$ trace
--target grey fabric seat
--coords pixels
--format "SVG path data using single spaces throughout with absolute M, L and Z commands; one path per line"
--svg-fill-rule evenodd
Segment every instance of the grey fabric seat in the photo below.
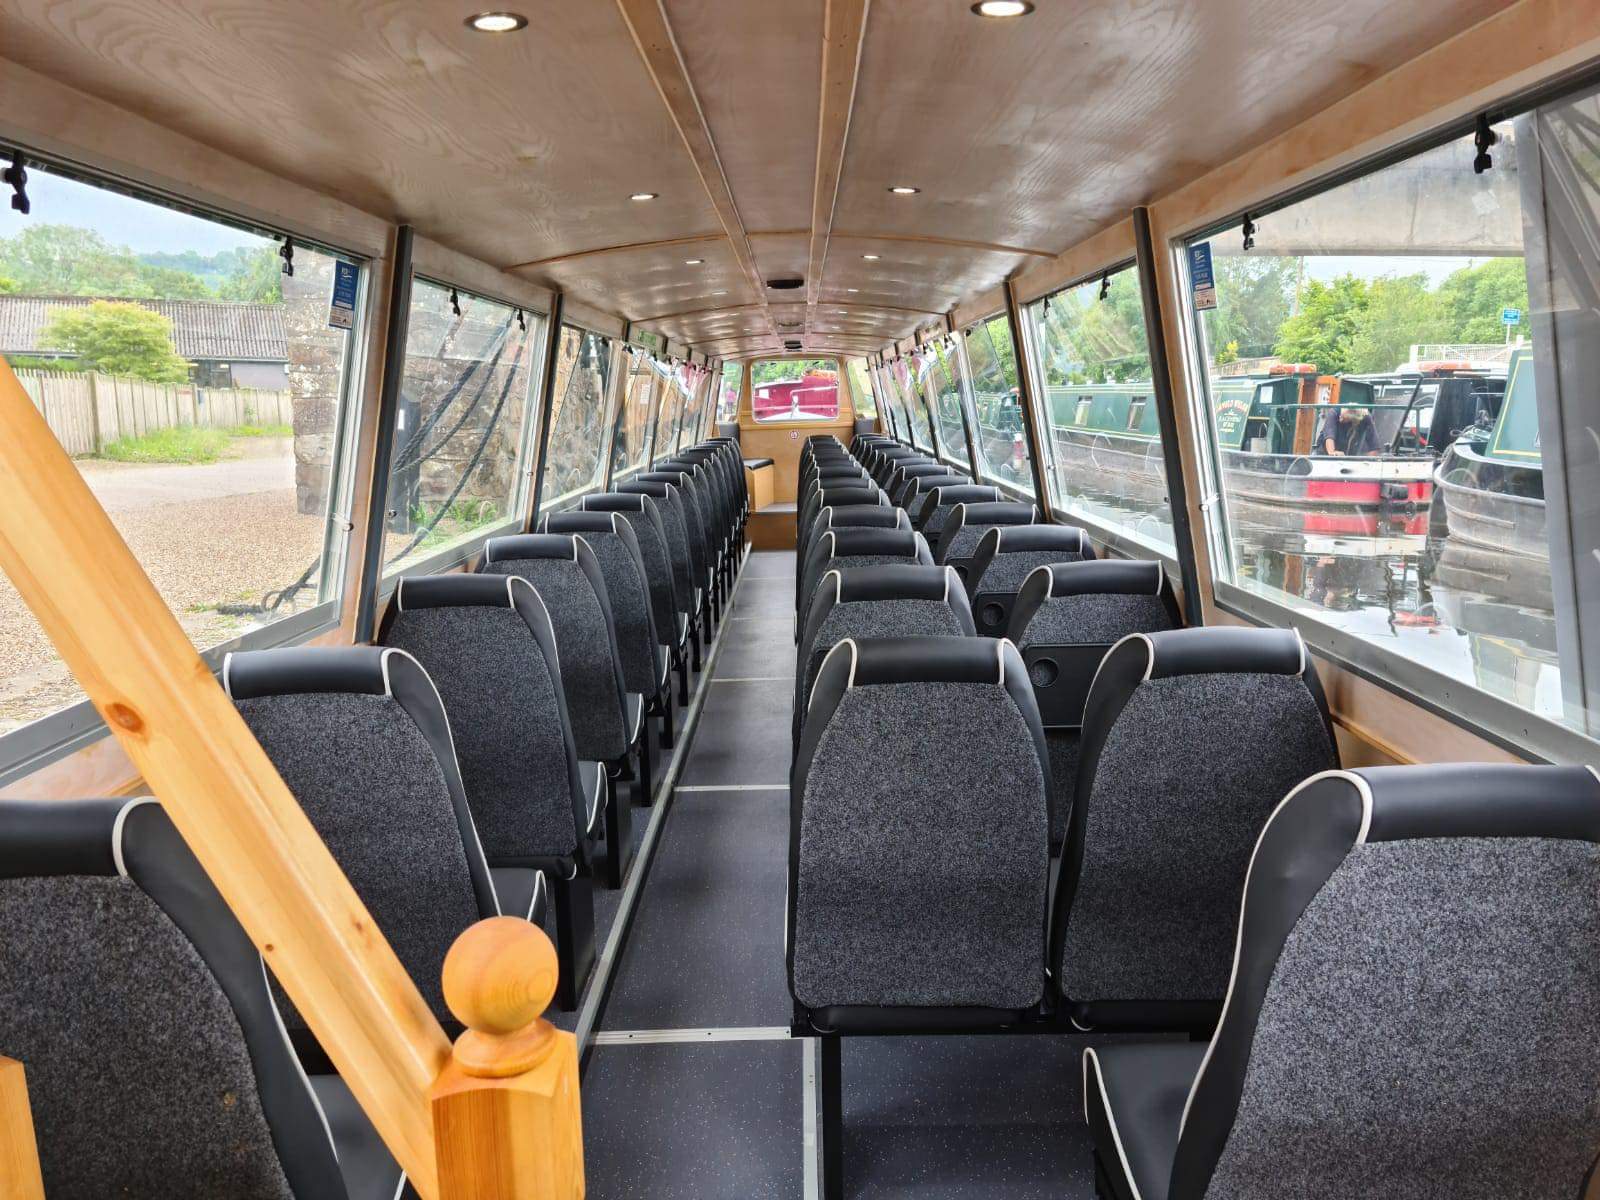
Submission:
M 1120 1044 L 1087 1051 L 1084 1063 L 1085 1104 L 1102 1194 L 1110 1200 L 1271 1200 L 1292 1196 L 1431 1198 L 1581 1197 L 1592 1192 L 1600 1127 L 1600 971 L 1589 948 L 1600 935 L 1600 786 L 1588 768 L 1474 764 L 1363 769 L 1317 775 L 1283 799 L 1257 839 L 1238 916 L 1237 951 L 1221 1022 L 1209 1046 Z
M 1049 744 L 1056 799 L 1052 847 L 1061 846 L 1076 784 L 1085 702 L 1104 658 L 1114 644 L 1129 635 L 1182 628 L 1182 619 L 1170 578 L 1160 562 L 1087 559 L 1037 567 L 1027 577 L 1016 599 L 1009 636 L 1018 646 L 1032 682 Z M 1030 534 L 1030 528 L 1005 532 Z
M 984 485 L 961 484 L 951 485 L 941 484 L 931 489 L 919 491 L 915 497 L 907 500 L 906 507 L 914 527 L 928 538 L 931 544 L 936 544 L 950 515 L 959 504 L 999 502 L 1004 499 L 998 488 Z
M 955 471 L 945 464 L 930 461 L 925 465 L 937 467 L 936 471 L 910 476 L 896 489 L 891 498 L 893 502 L 904 508 L 915 517 L 931 492 L 941 487 L 972 486 L 971 479 Z
M 1221 1007 L 1233 948 L 1232 907 L 1242 889 L 1251 848 L 1268 815 L 1286 792 L 1310 775 L 1339 766 L 1329 712 L 1309 656 L 1296 631 L 1210 627 L 1128 636 L 1108 652 L 1091 686 L 1085 710 L 1079 767 L 1060 865 L 1049 940 L 1054 981 L 1067 1012 L 1079 1026 L 1210 1030 Z
M 947 465 L 936 461 L 924 462 L 911 460 L 898 463 L 883 486 L 893 502 L 902 506 L 918 491 L 931 490 L 913 482 L 924 479 L 937 480 L 952 486 L 973 483 L 972 479 L 964 473 L 954 470 Z
M 639 482 L 667 482 L 675 486 L 683 500 L 692 571 L 692 580 L 696 593 L 701 634 L 708 635 L 712 616 L 715 578 L 719 565 L 716 538 L 711 519 L 708 486 L 703 473 L 684 467 L 674 468 L 664 464 L 656 469 L 636 477 Z
M 810 605 L 823 574 L 831 568 L 863 567 L 896 564 L 932 566 L 934 561 L 924 538 L 914 531 L 891 529 L 852 529 L 828 530 L 818 537 L 807 558 L 797 572 L 797 600 L 796 643 L 807 623 Z
M 796 546 L 804 545 L 809 541 L 810 531 L 817 516 L 823 508 L 832 507 L 836 509 L 853 506 L 888 506 L 888 497 L 875 485 L 865 485 L 817 490 L 797 509 Z
M 800 639 L 797 661 L 793 732 L 797 747 L 816 672 L 832 646 L 848 638 L 860 642 L 873 638 L 931 636 L 976 636 L 969 605 L 957 579 L 945 568 L 899 564 L 828 569 L 820 581 Z
M 233 652 L 225 656 L 222 677 L 228 695 L 375 920 L 438 1019 L 450 1030 L 460 1030 L 444 1003 L 440 975 L 445 954 L 461 932 L 476 921 L 502 914 L 496 881 L 484 855 L 454 749 L 449 718 L 434 683 L 416 659 L 398 648 L 356 647 L 301 647 Z M 526 868 L 505 869 L 506 914 L 541 919 L 545 884 L 542 873 Z M 300 1014 L 283 999 L 284 1023 L 313 1074 L 333 1073 Z
M 676 620 L 665 627 L 677 630 L 679 645 L 692 648 L 698 669 L 699 633 L 699 615 L 702 605 L 702 597 L 695 573 L 686 498 L 676 483 L 636 479 L 617 486 L 617 495 L 645 495 L 655 502 L 663 530 L 671 576 L 671 584 Z M 687 704 L 688 671 L 680 660 L 680 703 Z M 660 590 L 653 578 L 653 591 Z M 658 619 L 658 633 L 663 628 Z
M 902 461 L 913 460 L 921 462 L 931 462 L 935 461 L 922 452 L 906 446 L 875 450 L 873 460 L 869 467 L 869 471 L 873 479 L 881 487 L 887 483 L 896 464 Z
M 970 570 L 981 539 L 988 531 L 1008 527 L 1022 527 L 1034 525 L 1040 518 L 1038 507 L 1032 503 L 1001 501 L 957 504 L 945 522 L 933 550 L 937 564 L 951 566 L 964 582 Z
M 486 543 L 478 574 L 519 576 L 531 583 L 544 603 L 554 627 L 561 666 L 561 678 L 576 749 L 579 758 L 612 764 L 608 779 L 622 773 L 642 734 L 644 697 L 628 691 L 622 675 L 621 660 L 604 574 L 591 547 L 580 535 L 528 534 L 492 538 Z M 607 884 L 619 888 L 631 850 L 629 806 L 616 796 L 614 784 L 607 805 Z
M 394 1196 L 401 1176 L 368 1124 L 335 1146 L 279 1020 L 262 959 L 158 804 L 150 800 L 0 801 L 0 1053 L 24 1063 L 46 1193 L 53 1200 L 99 1200 L 119 1196 L 199 1200 L 360 1200 Z
M 903 509 L 883 506 L 848 506 L 836 509 L 831 507 L 820 510 L 810 528 L 808 540 L 804 543 L 797 542 L 797 563 L 803 565 L 819 537 L 829 530 L 852 528 L 911 529 L 910 520 Z
M 627 521 L 637 542 L 648 579 L 652 617 L 658 642 L 670 648 L 680 647 L 686 639 L 692 592 L 685 558 L 681 577 L 673 552 L 665 501 L 674 490 L 670 484 L 643 483 L 630 486 L 630 491 L 589 494 L 580 501 L 579 512 L 618 513 Z M 681 514 L 676 514 L 674 519 L 681 521 Z
M 544 870 L 554 899 L 560 971 L 557 1003 L 572 1010 L 594 959 L 592 886 L 588 872 L 607 797 L 603 766 L 577 759 L 563 691 L 554 628 L 533 585 L 517 576 L 447 574 L 400 580 L 381 623 L 377 642 L 412 654 L 429 674 L 452 718 L 451 732 L 465 793 L 490 869 L 528 868 Z
M 791 784 L 787 966 L 798 1026 L 835 1034 L 901 1028 L 1003 1025 L 1040 1002 L 1044 973 L 1042 930 L 1047 888 L 1048 772 L 1042 731 L 1015 647 L 988 639 L 935 637 L 839 642 L 818 672 Z
M 1007 633 L 1016 597 L 1028 576 L 1038 567 L 1094 559 L 1095 551 L 1085 532 L 1080 527 L 1050 524 L 993 527 L 981 537 L 972 558 L 965 581 L 979 633 L 989 636 L 1010 636 L 1021 645 L 1018 637 Z

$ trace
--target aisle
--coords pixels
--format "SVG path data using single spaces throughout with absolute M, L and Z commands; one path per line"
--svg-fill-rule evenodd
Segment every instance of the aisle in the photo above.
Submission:
M 751 554 L 718 644 L 701 718 L 646 874 L 607 1003 L 596 1028 L 583 1086 L 588 1193 L 592 1200 L 757 1200 L 816 1196 L 814 1042 L 789 1037 L 790 1007 L 783 962 L 793 675 L 794 555 L 788 551 Z M 1079 1057 L 1084 1038 L 1037 1037 L 863 1038 L 844 1045 L 847 1192 L 857 1198 L 1069 1200 L 1092 1197 L 1087 1134 L 1079 1114 Z

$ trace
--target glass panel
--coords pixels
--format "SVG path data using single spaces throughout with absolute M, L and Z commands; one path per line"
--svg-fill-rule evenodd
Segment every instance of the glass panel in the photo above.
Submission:
M 286 621 L 338 599 L 347 549 L 349 378 L 358 331 L 339 324 L 359 324 L 364 311 L 364 272 L 351 260 L 296 242 L 292 276 L 282 274 L 278 241 L 253 231 L 56 175 L 29 162 L 32 216 L 0 208 L 0 350 L 198 650 L 244 638 L 259 644 L 288 636 L 270 627 Z M 9 582 L 0 574 L 0 733 L 12 731 L 84 699 L 83 694 Z M 331 303 L 345 291 L 353 307 L 334 314 Z
M 899 427 L 900 418 L 897 405 L 893 402 L 891 385 L 888 381 L 887 368 L 872 365 L 871 376 L 879 403 L 879 415 L 886 432 L 898 439 L 904 439 Z
M 877 415 L 877 407 L 866 360 L 859 358 L 848 359 L 847 372 L 852 391 L 852 400 L 857 417 L 870 419 Z
M 722 365 L 716 415 L 716 421 L 720 424 L 730 424 L 737 421 L 744 363 L 728 362 Z
M 971 469 L 965 431 L 959 366 L 956 361 L 954 342 L 942 339 L 924 352 L 923 392 L 934 414 L 939 442 L 940 457 L 967 472 Z
M 912 375 L 912 366 L 909 358 L 901 357 L 893 361 L 891 368 L 893 382 L 905 414 L 913 446 L 931 454 L 933 450 L 933 441 L 927 411 L 922 402 L 915 379 Z
M 1055 511 L 1075 515 L 1130 536 L 1157 551 L 1175 553 L 1158 416 L 1153 400 L 1142 298 L 1136 271 L 1131 267 L 1110 275 L 1108 289 L 1098 280 L 1059 292 L 1028 307 L 1027 315 L 1037 353 L 1046 428 L 1047 478 Z
M 707 374 L 707 369 L 699 365 L 684 363 L 679 370 L 679 381 L 684 393 L 682 411 L 678 428 L 677 443 L 679 450 L 694 445 L 701 435 L 701 430 L 706 390 L 704 385 Z
M 676 371 L 670 364 L 656 360 L 652 362 L 653 368 L 662 380 L 652 452 L 652 458 L 657 461 L 672 457 L 676 450 L 676 433 L 681 413 L 683 395 Z
M 836 419 L 839 413 L 838 366 L 834 360 L 767 360 L 754 363 L 752 369 L 752 406 L 756 422 L 810 420 L 822 421 Z
M 386 502 L 385 578 L 403 573 L 412 565 L 519 516 L 526 501 L 526 464 L 532 442 L 537 345 L 543 321 L 501 303 L 459 291 L 459 316 L 452 308 L 450 288 L 416 278 L 413 282 L 401 393 L 393 432 L 394 446 Z
M 577 499 L 600 486 L 602 471 L 602 444 L 611 360 L 611 339 L 574 326 L 562 325 L 546 460 L 543 468 L 542 509 L 551 511 L 571 506 Z
M 652 366 L 647 352 L 631 346 L 622 361 L 626 374 L 623 386 L 623 394 L 615 422 L 612 449 L 612 482 L 619 482 L 642 469 L 648 460 L 652 412 L 659 376 Z
M 1202 411 L 1223 503 L 1213 509 L 1214 558 L 1219 576 L 1415 663 L 1406 679 L 1436 678 L 1436 697 L 1451 697 L 1451 681 L 1468 684 L 1517 707 L 1593 736 L 1600 674 L 1600 529 L 1593 513 L 1600 447 L 1594 439 L 1594 388 L 1600 357 L 1600 106 L 1592 93 L 1496 125 L 1491 170 L 1475 173 L 1476 146 L 1467 136 L 1265 216 L 1247 253 L 1236 229 L 1210 239 L 1217 307 L 1198 316 L 1206 373 Z M 1509 737 L 1535 736 L 1520 717 L 1492 717 Z
M 1001 316 L 970 327 L 964 335 L 976 418 L 978 477 L 987 483 L 1015 488 L 1033 496 L 1034 486 L 1018 385 L 1016 361 L 1007 320 Z

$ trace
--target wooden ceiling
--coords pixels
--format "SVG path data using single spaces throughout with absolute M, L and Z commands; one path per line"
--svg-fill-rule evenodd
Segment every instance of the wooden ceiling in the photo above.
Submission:
M 409 221 L 431 239 L 718 356 L 768 353 L 798 335 L 810 350 L 874 350 L 1062 250 L 1498 10 L 1511 0 L 1343 0 L 1037 0 L 1033 14 L 1008 22 L 975 17 L 967 0 L 496 0 L 529 17 L 521 32 L 486 36 L 463 25 L 479 4 L 434 0 L 6 0 L 0 8 L 0 54 L 240 158 L 389 219 Z M 800 291 L 771 291 L 765 279 L 804 277 Z M 886 190 L 902 183 L 922 190 L 904 198 Z

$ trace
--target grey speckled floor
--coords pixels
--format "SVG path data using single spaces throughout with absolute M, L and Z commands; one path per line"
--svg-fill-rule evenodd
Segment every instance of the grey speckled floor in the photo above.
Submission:
M 786 881 L 791 685 L 785 682 L 717 683 L 712 688 L 648 877 L 602 1023 L 604 1031 L 786 1026 L 791 1009 L 783 974 L 783 908 Z M 1093 1194 L 1087 1132 L 1081 1121 L 1079 1058 L 1085 1037 L 855 1038 L 844 1045 L 846 1192 L 854 1198 L 926 1200 L 1090 1200 Z M 804 1197 L 805 1043 L 777 1040 L 602 1044 L 594 1050 L 583 1084 L 588 1193 L 593 1199 L 729 1200 Z M 792 674 L 793 556 L 775 552 L 750 558 L 714 674 L 723 681 Z M 695 791 L 704 786 L 778 785 L 763 791 Z

